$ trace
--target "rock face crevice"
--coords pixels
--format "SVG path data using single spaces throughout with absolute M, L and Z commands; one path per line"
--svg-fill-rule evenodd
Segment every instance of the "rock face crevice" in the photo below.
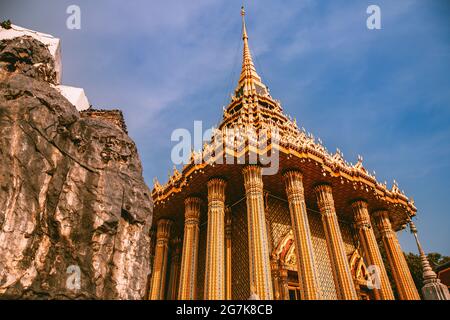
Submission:
M 144 299 L 149 271 L 149 230 L 151 225 L 152 207 L 150 191 L 143 181 L 141 164 L 135 144 L 122 129 L 107 121 L 97 118 L 81 117 L 77 110 L 52 86 L 54 75 L 53 65 L 47 47 L 28 36 L 0 42 L 0 282 L 0 298 L 85 299 Z

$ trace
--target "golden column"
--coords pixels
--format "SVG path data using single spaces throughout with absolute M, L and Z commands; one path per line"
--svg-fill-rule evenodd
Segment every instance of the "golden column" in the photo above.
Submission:
M 226 181 L 220 178 L 212 178 L 207 182 L 208 194 L 208 214 L 207 237 L 206 259 L 205 278 L 204 296 L 205 300 L 221 300 L 225 299 L 225 247 L 224 243 L 225 239 L 225 229 L 224 225 L 225 207 L 225 195 Z
M 170 265 L 169 280 L 167 296 L 167 300 L 176 300 L 177 296 L 180 271 L 180 246 L 181 242 L 180 238 L 176 238 L 171 241 L 171 254 Z
M 160 300 L 164 299 L 164 294 L 166 277 L 167 269 L 168 251 L 168 247 L 171 229 L 173 222 L 167 219 L 159 219 L 157 223 L 156 241 L 156 245 L 154 261 L 153 266 L 151 286 L 150 296 L 150 300 Z
M 378 246 L 371 223 L 368 209 L 367 202 L 362 200 L 356 200 L 352 205 L 355 223 L 368 265 L 372 265 L 376 266 L 379 272 L 379 288 L 373 288 L 376 300 L 393 300 L 394 296 L 381 255 Z
M 199 231 L 199 225 L 201 209 L 201 199 L 196 197 L 189 197 L 184 200 L 185 208 L 185 216 L 184 233 L 181 264 L 180 286 L 178 296 L 179 300 L 192 300 L 196 298 L 197 275 Z
M 256 294 L 260 299 L 267 300 L 272 300 L 273 296 L 269 253 L 264 206 L 263 189 L 263 184 L 261 171 L 261 167 L 254 165 L 249 165 L 243 168 L 244 182 L 246 193 L 248 229 L 250 281 L 250 294 Z
M 386 210 L 381 210 L 374 213 L 376 220 L 376 222 L 387 256 L 389 262 L 400 299 L 405 300 L 421 300 L 413 280 L 405 258 L 396 234 L 392 228 L 388 213 Z
M 298 276 L 300 287 L 300 292 L 302 300 L 316 300 L 320 299 L 319 285 L 314 262 L 314 256 L 310 230 L 306 208 L 302 178 L 302 174 L 298 171 L 287 171 L 283 176 L 284 178 L 292 225 L 294 236 L 297 260 Z
M 225 215 L 225 229 L 226 263 L 226 300 L 232 300 L 232 268 L 231 263 L 232 247 L 232 218 L 231 209 L 227 207 Z
M 326 184 L 315 186 L 315 191 L 318 203 L 318 206 L 321 213 L 323 226 L 326 237 L 327 246 L 333 271 L 333 275 L 338 299 L 347 300 L 356 300 L 358 299 L 349 266 L 345 249 L 337 218 L 332 192 L 332 187 Z

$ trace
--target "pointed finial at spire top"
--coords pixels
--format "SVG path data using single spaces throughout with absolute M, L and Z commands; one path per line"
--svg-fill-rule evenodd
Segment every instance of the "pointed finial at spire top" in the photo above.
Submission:
M 261 79 L 257 72 L 255 67 L 253 61 L 249 46 L 245 20 L 245 11 L 244 6 L 241 7 L 242 25 L 243 54 L 243 59 L 241 73 L 235 93 L 235 97 L 250 95 L 255 94 L 265 95 L 269 95 L 269 92 L 267 86 L 263 84 Z
M 246 29 L 245 18 L 245 10 L 243 5 L 241 8 L 242 24 L 242 32 L 243 40 L 249 39 L 248 38 Z

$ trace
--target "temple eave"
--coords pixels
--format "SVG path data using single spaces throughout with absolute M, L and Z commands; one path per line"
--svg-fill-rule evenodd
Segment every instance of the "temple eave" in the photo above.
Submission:
M 415 216 L 417 210 L 414 205 L 404 194 L 387 189 L 385 185 L 378 182 L 374 177 L 359 169 L 352 167 L 348 168 L 340 163 L 332 163 L 316 150 L 298 150 L 277 144 L 276 148 L 280 151 L 280 167 L 276 175 L 264 177 L 267 186 L 267 191 L 277 197 L 284 198 L 279 176 L 285 169 L 295 168 L 307 173 L 305 177 L 305 193 L 310 195 L 307 199 L 307 203 L 314 203 L 312 196 L 314 187 L 318 182 L 331 184 L 335 193 L 336 208 L 341 218 L 350 220 L 351 209 L 349 204 L 351 200 L 362 198 L 366 199 L 372 208 L 389 210 L 393 228 L 397 231 L 403 229 L 411 217 Z M 213 161 L 218 158 L 224 158 L 224 154 L 220 153 L 211 159 L 210 163 L 205 162 L 197 163 L 193 161 L 186 165 L 176 178 L 172 177 L 166 185 L 152 189 L 152 195 L 155 205 L 154 210 L 155 218 L 164 217 L 177 219 L 181 217 L 175 208 L 179 207 L 185 197 L 192 195 L 206 195 L 206 182 L 212 176 L 222 176 L 227 178 L 229 185 L 233 186 L 233 190 L 228 198 L 230 203 L 237 201 L 244 195 L 241 178 L 238 172 L 242 164 L 217 164 Z M 238 154 L 233 150 L 225 149 L 224 153 L 237 159 L 248 157 L 249 151 L 265 156 L 272 147 L 261 150 L 246 147 L 243 151 Z

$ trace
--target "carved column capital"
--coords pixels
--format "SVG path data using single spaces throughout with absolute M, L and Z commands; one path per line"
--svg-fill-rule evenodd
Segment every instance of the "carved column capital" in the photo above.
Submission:
M 386 210 L 378 210 L 373 212 L 373 216 L 375 217 L 375 222 L 378 229 L 382 235 L 387 235 L 393 232 L 392 227 L 390 220 L 388 211 Z
M 262 170 L 260 166 L 256 165 L 248 165 L 243 168 L 244 181 L 244 185 L 247 192 L 252 192 L 257 191 L 258 193 L 260 189 L 263 189 L 263 183 L 261 177 Z
M 303 176 L 302 174 L 299 170 L 293 169 L 283 173 L 283 179 L 285 183 L 286 191 L 289 193 L 295 193 L 299 192 L 303 194 L 304 190 L 303 185 Z
M 368 211 L 368 205 L 366 201 L 364 200 L 357 200 L 353 202 L 352 202 L 351 206 L 353 211 L 354 221 L 355 225 L 357 229 L 364 228 L 368 228 L 369 230 L 372 226 L 371 227 L 370 217 Z
M 314 191 L 317 199 L 317 203 L 320 211 L 322 215 L 331 215 L 335 214 L 334 203 L 332 191 L 332 187 L 330 185 L 326 184 L 321 184 L 314 187 Z
M 169 219 L 165 219 L 163 218 L 158 220 L 157 224 L 157 228 L 156 235 L 157 243 L 163 242 L 168 243 L 173 223 L 173 221 Z
M 227 183 L 225 179 L 219 178 L 212 178 L 207 182 L 208 192 L 208 203 L 210 203 L 213 201 L 225 202 L 225 191 Z
M 199 223 L 201 208 L 202 201 L 200 198 L 196 197 L 188 197 L 184 200 L 185 208 L 185 224 L 197 224 Z

